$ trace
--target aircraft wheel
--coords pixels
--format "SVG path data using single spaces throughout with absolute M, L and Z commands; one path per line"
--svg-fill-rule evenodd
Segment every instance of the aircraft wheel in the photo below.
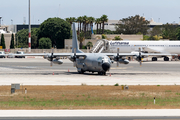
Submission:
M 180 61 L 180 56 L 178 58 Z
M 81 74 L 84 74 L 85 71 L 83 70 L 81 70 Z
M 98 72 L 98 75 L 104 75 L 104 72 Z
M 164 57 L 164 61 L 169 61 L 169 57 Z
M 157 57 L 152 57 L 152 61 L 157 61 Z

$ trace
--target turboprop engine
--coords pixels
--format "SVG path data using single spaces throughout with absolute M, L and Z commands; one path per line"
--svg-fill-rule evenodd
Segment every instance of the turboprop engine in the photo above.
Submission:
M 117 61 L 121 64 L 129 64 L 129 60 L 125 59 L 119 59 L 119 61 Z
M 52 62 L 55 64 L 61 65 L 62 63 L 63 65 L 63 61 L 60 59 L 54 59 Z

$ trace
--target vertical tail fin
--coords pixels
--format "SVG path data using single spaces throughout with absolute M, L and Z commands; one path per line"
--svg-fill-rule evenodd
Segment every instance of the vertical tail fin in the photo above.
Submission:
M 76 53 L 84 53 L 80 50 L 79 49 L 78 42 L 76 30 L 75 26 L 75 22 L 73 22 L 72 26 L 73 30 L 73 34 L 72 45 L 72 52 L 73 54 L 75 49 L 76 51 Z

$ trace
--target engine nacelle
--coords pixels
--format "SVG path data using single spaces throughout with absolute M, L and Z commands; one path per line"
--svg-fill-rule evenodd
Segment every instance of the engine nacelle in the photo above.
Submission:
M 129 64 L 129 60 L 125 59 L 118 59 L 120 60 L 116 62 L 119 62 L 121 64 Z
M 48 59 L 49 58 L 48 55 L 44 55 L 43 57 L 44 59 Z
M 134 56 L 134 58 L 136 61 L 140 61 L 140 60 L 139 56 Z
M 61 65 L 62 63 L 63 65 L 63 61 L 60 59 L 54 59 L 52 62 L 55 64 Z
M 75 61 L 73 56 L 69 56 L 68 59 L 73 62 Z

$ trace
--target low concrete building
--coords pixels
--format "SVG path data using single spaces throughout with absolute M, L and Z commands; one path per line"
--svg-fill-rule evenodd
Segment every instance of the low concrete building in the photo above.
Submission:
M 65 48 L 63 49 L 71 49 L 72 47 L 72 39 L 65 39 L 65 44 L 64 42 L 65 45 L 64 46 Z M 86 39 L 83 41 L 83 45 L 85 45 L 89 42 L 92 42 L 93 46 L 97 41 L 96 39 Z M 80 43 L 79 40 L 78 43 Z
M 105 39 L 109 40 L 113 40 L 116 36 L 120 36 L 120 38 L 122 38 L 124 40 L 129 40 L 134 41 L 132 40 L 139 41 L 143 40 L 143 35 L 138 35 L 134 34 L 128 35 L 130 34 L 107 34 L 106 36 L 108 37 Z M 102 39 L 102 35 L 100 34 L 95 34 L 97 35 L 92 35 L 92 37 L 90 38 L 94 39 L 99 40 L 97 39 Z
M 124 40 L 126 40 L 129 41 L 127 40 L 132 41 L 139 41 L 143 40 L 143 35 L 133 35 L 135 34 L 130 35 L 118 34 L 107 34 L 109 35 L 105 35 L 107 36 L 107 40 L 113 40 L 115 36 L 119 36 Z M 98 40 L 101 39 L 102 39 L 102 35 L 97 35 L 99 34 L 95 35 L 92 35 L 92 39 L 86 39 L 83 41 L 83 45 L 85 45 L 89 42 L 93 42 L 92 43 L 94 46 Z M 63 49 L 71 49 L 72 47 L 72 39 L 65 39 L 64 47 L 66 47 Z M 80 43 L 79 40 L 78 43 Z

